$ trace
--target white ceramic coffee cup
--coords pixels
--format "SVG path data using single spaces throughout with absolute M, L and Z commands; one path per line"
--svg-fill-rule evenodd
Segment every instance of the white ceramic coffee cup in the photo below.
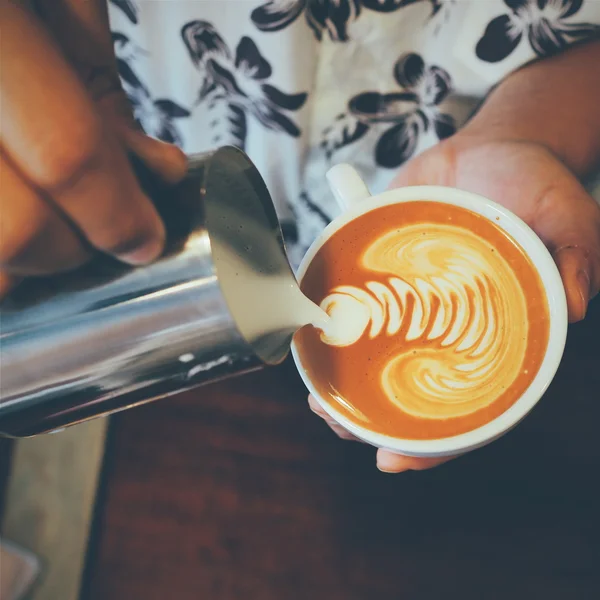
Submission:
M 394 189 L 373 197 L 358 174 L 350 165 L 341 164 L 331 169 L 327 175 L 331 189 L 344 212 L 330 224 L 310 247 L 299 268 L 297 279 L 301 281 L 310 263 L 327 240 L 348 223 L 379 207 L 413 201 L 431 201 L 466 208 L 490 220 L 503 229 L 519 243 L 537 269 L 546 291 L 550 318 L 549 340 L 545 356 L 538 373 L 525 392 L 510 408 L 490 422 L 469 432 L 451 437 L 431 440 L 411 440 L 378 434 L 349 420 L 319 395 L 302 364 L 296 345 L 292 343 L 292 353 L 301 376 L 308 389 L 329 416 L 356 437 L 372 445 L 405 455 L 421 457 L 437 457 L 457 455 L 480 447 L 496 439 L 511 429 L 529 413 L 543 395 L 554 377 L 562 357 L 566 340 L 568 319 L 565 291 L 557 268 L 548 250 L 534 232 L 518 217 L 503 207 L 481 196 L 452 188 L 437 186 L 419 186 Z

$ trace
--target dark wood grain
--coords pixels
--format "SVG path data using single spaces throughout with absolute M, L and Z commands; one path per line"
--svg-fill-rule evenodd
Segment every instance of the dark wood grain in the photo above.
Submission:
M 82 596 L 96 600 L 242 600 L 361 600 L 372 598 L 419 600 L 459 599 L 464 600 L 598 600 L 600 588 L 600 302 L 595 301 L 587 321 L 571 329 L 566 356 L 551 389 L 532 414 L 510 434 L 486 448 L 433 471 L 390 476 L 375 471 L 373 449 L 337 440 L 305 406 L 305 393 L 291 365 L 210 387 L 122 414 L 114 420 L 105 491 L 90 558 L 88 583 Z

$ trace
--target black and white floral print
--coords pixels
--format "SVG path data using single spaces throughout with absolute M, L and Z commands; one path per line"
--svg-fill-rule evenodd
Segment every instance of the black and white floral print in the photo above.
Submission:
M 391 12 L 415 3 L 424 2 L 429 2 L 432 6 L 432 14 L 435 14 L 447 0 L 362 0 L 362 4 L 364 7 L 377 12 L 385 12 L 383 13 Z
M 333 123 L 322 132 L 322 138 L 320 146 L 325 152 L 328 159 L 331 159 L 335 152 L 345 147 L 362 138 L 370 129 L 369 124 L 361 121 L 353 114 L 345 113 L 340 113 L 336 117 Z
M 482 60 L 493 64 L 505 60 L 518 46 L 526 36 L 533 51 L 538 57 L 548 56 L 562 50 L 569 44 L 600 34 L 600 25 L 584 22 L 578 22 L 575 18 L 583 4 L 583 0 L 503 0 L 509 11 L 491 20 L 476 47 L 476 56 Z
M 344 42 L 349 39 L 348 28 L 360 16 L 362 8 L 383 13 L 389 13 L 418 2 L 430 2 L 432 6 L 432 13 L 435 14 L 441 7 L 445 0 L 268 0 L 252 11 L 251 18 L 255 25 L 262 31 L 278 31 L 284 29 L 304 14 L 307 23 L 314 33 L 317 40 L 321 40 L 325 32 L 332 41 Z
M 127 36 L 119 32 L 112 32 L 112 39 L 116 57 L 118 61 L 123 61 L 129 64 L 143 57 L 149 56 L 149 53 L 134 42 Z
M 431 0 L 431 11 L 430 18 L 434 23 L 434 27 L 433 31 L 435 37 L 442 29 L 448 25 L 452 17 L 457 4 L 461 0 Z
M 133 24 L 138 24 L 139 14 L 139 9 L 136 0 L 109 0 L 111 3 L 123 11 L 123 12 L 127 17 Z
M 291 207 L 294 216 L 294 220 L 297 225 L 293 231 L 286 232 L 287 227 L 283 229 L 286 240 L 288 257 L 292 266 L 296 269 L 312 243 L 321 233 L 332 219 L 329 215 L 324 212 L 321 207 L 312 200 L 305 190 Z
M 123 86 L 131 99 L 137 121 L 151 135 L 179 143 L 188 154 L 231 143 L 248 152 L 267 183 L 284 226 L 291 262 L 297 266 L 306 250 L 338 210 L 324 179 L 331 162 L 350 162 L 356 166 L 374 194 L 387 188 L 396 168 L 420 152 L 453 134 L 483 97 L 509 73 L 534 58 L 550 55 L 570 44 L 600 33 L 600 0 L 222 0 L 192 1 L 108 0 Z M 306 91 L 314 96 L 308 111 Z M 570 85 L 568 79 L 556 85 Z
M 350 99 L 347 114 L 338 115 L 335 124 L 324 131 L 324 138 L 321 145 L 330 156 L 337 150 L 363 137 L 371 128 L 384 126 L 384 130 L 375 146 L 375 161 L 377 165 L 386 168 L 397 168 L 414 154 L 421 135 L 432 129 L 439 140 L 449 137 L 455 130 L 455 124 L 452 116 L 441 111 L 439 106 L 451 91 L 451 77 L 445 70 L 435 65 L 427 65 L 421 56 L 415 53 L 408 53 L 399 58 L 394 67 L 394 77 L 402 90 L 383 94 L 375 91 L 364 92 Z
M 333 41 L 346 41 L 348 37 L 347 30 L 348 24 L 353 22 L 358 16 L 360 12 L 360 0 L 269 0 L 251 12 L 251 19 L 258 28 L 263 31 L 278 31 L 288 26 L 304 13 L 307 22 L 318 40 L 322 39 L 323 32 L 327 32 Z
M 246 36 L 242 37 L 233 53 L 211 23 L 197 19 L 184 25 L 181 34 L 191 59 L 202 76 L 198 99 L 198 104 L 211 113 L 211 125 L 214 143 L 222 144 L 224 134 L 228 137 L 226 141 L 244 149 L 247 135 L 247 118 L 252 116 L 267 129 L 285 133 L 293 137 L 300 137 L 300 129 L 287 113 L 298 110 L 305 104 L 307 93 L 288 94 L 268 82 L 272 74 L 272 66 L 260 52 L 254 41 Z
M 154 99 L 148 89 L 135 72 L 132 65 L 136 57 L 146 53 L 130 41 L 128 37 L 118 32 L 113 32 L 113 40 L 117 62 L 118 70 L 124 90 L 131 103 L 135 120 L 146 134 L 166 142 L 183 146 L 183 139 L 175 123 L 176 119 L 190 117 L 190 112 L 172 100 L 164 98 Z

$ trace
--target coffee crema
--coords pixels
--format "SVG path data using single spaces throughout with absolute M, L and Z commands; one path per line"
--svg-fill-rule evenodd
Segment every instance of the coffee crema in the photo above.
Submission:
M 496 224 L 466 209 L 437 202 L 416 201 L 376 208 L 344 226 L 325 243 L 310 264 L 301 283 L 302 291 L 330 315 L 330 324 L 322 331 L 307 327 L 296 333 L 296 346 L 301 363 L 320 395 L 346 418 L 377 433 L 407 439 L 439 439 L 471 431 L 493 420 L 519 399 L 536 376 L 545 355 L 549 334 L 549 309 L 542 281 L 523 249 Z

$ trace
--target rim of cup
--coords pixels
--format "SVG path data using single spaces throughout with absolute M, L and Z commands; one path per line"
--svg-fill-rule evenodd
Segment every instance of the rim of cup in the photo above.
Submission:
M 534 407 L 544 394 L 553 379 L 562 358 L 566 341 L 568 320 L 566 297 L 560 274 L 550 253 L 538 236 L 524 221 L 502 206 L 480 195 L 445 186 L 413 186 L 389 190 L 381 194 L 353 203 L 339 216 L 331 222 L 309 248 L 298 269 L 297 277 L 300 284 L 310 263 L 327 240 L 347 224 L 364 214 L 385 206 L 415 201 L 422 201 L 447 204 L 468 209 L 488 219 L 505 231 L 521 246 L 540 275 L 546 294 L 549 312 L 549 333 L 547 349 L 537 374 L 522 396 L 503 413 L 491 421 L 473 430 L 451 437 L 426 440 L 418 440 L 393 437 L 381 434 L 352 422 L 321 397 L 306 373 L 294 341 L 292 345 L 292 354 L 303 381 L 310 392 L 329 416 L 356 437 L 375 446 L 406 455 L 424 457 L 449 456 L 466 452 L 485 445 L 501 436 L 520 422 Z

